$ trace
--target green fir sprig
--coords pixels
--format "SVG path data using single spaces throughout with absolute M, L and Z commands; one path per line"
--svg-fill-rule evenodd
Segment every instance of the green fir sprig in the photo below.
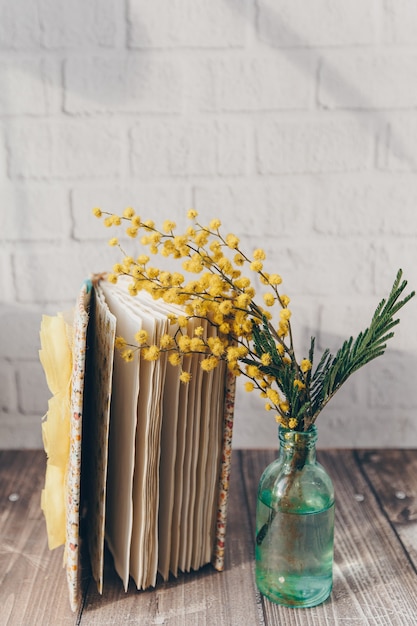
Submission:
M 368 328 L 360 332 L 355 341 L 352 337 L 345 341 L 335 355 L 331 354 L 329 348 L 324 351 L 316 368 L 303 373 L 295 359 L 283 356 L 277 351 L 275 342 L 271 332 L 271 326 L 265 318 L 262 325 L 253 324 L 253 339 L 256 355 L 268 353 L 273 357 L 269 365 L 260 367 L 265 375 L 275 379 L 279 388 L 283 391 L 291 407 L 291 416 L 297 420 L 297 430 L 308 430 L 328 402 L 353 373 L 374 359 L 384 354 L 388 340 L 394 336 L 393 328 L 399 323 L 399 319 L 394 317 L 403 306 L 415 295 L 414 290 L 402 299 L 400 298 L 407 284 L 407 280 L 402 280 L 402 270 L 399 270 L 388 298 L 381 301 L 377 307 Z M 315 337 L 312 337 L 309 354 L 309 363 L 314 364 Z M 252 359 L 244 359 L 247 364 L 253 363 Z

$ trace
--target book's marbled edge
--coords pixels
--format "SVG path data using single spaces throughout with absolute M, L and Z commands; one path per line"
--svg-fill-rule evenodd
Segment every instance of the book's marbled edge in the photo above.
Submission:
M 76 611 L 79 605 L 80 585 L 80 539 L 79 535 L 80 513 L 81 454 L 82 436 L 82 424 L 86 349 L 88 318 L 88 307 L 91 291 L 86 283 L 82 288 L 77 302 L 74 319 L 73 368 L 72 372 L 70 430 L 70 448 L 66 490 L 66 539 L 65 548 L 66 568 L 71 610 Z
M 229 489 L 232 451 L 232 443 L 236 381 L 236 377 L 229 371 L 227 371 L 225 383 L 224 415 L 223 418 L 223 436 L 221 456 L 221 463 L 218 494 L 218 503 L 216 523 L 216 536 L 212 564 L 216 570 L 221 571 L 224 569 L 225 537 L 226 533 L 227 507 Z

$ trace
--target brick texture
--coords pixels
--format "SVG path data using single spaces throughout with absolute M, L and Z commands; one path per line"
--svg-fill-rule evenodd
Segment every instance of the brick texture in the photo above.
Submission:
M 0 5 L 0 10 L 2 17 L 0 24 L 0 47 L 3 49 L 17 49 L 32 48 L 37 49 L 41 46 L 42 40 L 41 28 L 38 17 L 38 4 L 24 0 L 18 0 L 12 3 L 7 0 L 1 0 Z
M 43 45 L 47 48 L 76 48 L 88 46 L 95 47 L 110 47 L 114 45 L 116 40 L 116 29 L 118 4 L 117 0 L 92 0 L 86 3 L 81 0 L 72 0 L 71 4 L 64 0 L 40 0 L 39 5 L 38 21 L 41 28 Z
M 386 295 L 400 266 L 412 289 L 417 287 L 417 114 L 417 12 L 415 0 L 311 0 L 155 0 L 148 2 L 101 0 L 65 2 L 61 0 L 0 0 L 0 446 L 5 447 L 40 447 L 40 421 L 46 410 L 49 394 L 38 359 L 40 316 L 71 309 L 82 281 L 92 273 L 110 269 L 120 256 L 107 242 L 114 232 L 103 227 L 90 211 L 95 206 L 120 213 L 127 206 L 134 206 L 142 217 L 161 222 L 169 217 L 185 229 L 187 209 L 196 208 L 203 224 L 219 216 L 226 232 L 236 232 L 249 255 L 256 247 L 266 248 L 266 269 L 283 275 L 282 291 L 290 296 L 296 356 L 304 357 L 312 334 L 317 337 L 318 350 L 337 350 L 343 340 L 365 328 L 378 301 Z M 321 446 L 378 445 L 417 446 L 416 410 L 417 394 L 412 373 L 417 369 L 416 299 L 404 310 L 386 355 L 354 376 L 327 407 L 318 425 Z M 271 446 L 276 439 L 276 424 L 255 394 L 246 394 L 239 380 L 236 413 L 235 446 Z M 122 235 L 124 246 L 135 256 L 137 243 Z
M 277 47 L 286 46 L 298 47 L 319 46 L 350 46 L 367 45 L 375 43 L 377 34 L 377 17 L 372 3 L 365 3 L 360 0 L 351 0 L 348 4 L 342 0 L 335 0 L 330 4 L 325 0 L 313 0 L 309 5 L 309 10 L 305 10 L 304 0 L 259 0 L 258 24 L 260 37 L 270 44 Z
M 120 174 L 121 151 L 120 131 L 112 125 L 101 123 L 73 122 L 35 123 L 30 121 L 18 125 L 13 123 L 8 134 L 8 140 L 10 155 L 10 161 L 9 172 L 12 179 L 43 179 L 111 177 L 116 177 Z
M 371 166 L 373 154 L 374 138 L 372 123 L 369 128 L 368 123 L 362 124 L 355 119 L 343 118 L 304 120 L 294 119 L 289 120 L 279 119 L 268 119 L 261 122 L 257 129 L 257 146 L 258 168 L 261 174 L 317 173 L 346 171 L 367 169 Z
M 133 0 L 129 0 L 129 45 L 133 47 L 148 48 L 193 47 L 197 48 L 214 47 L 225 48 L 230 47 L 241 47 L 245 44 L 246 36 L 246 25 L 245 16 L 249 2 L 247 0 L 226 2 L 222 0 L 213 0 L 209 2 L 202 0 L 155 0 L 151 3 L 139 4 Z
M 35 115 L 43 115 L 47 114 L 47 100 L 46 77 L 43 60 L 39 59 L 28 58 L 23 60 L 16 58 L 12 64 L 9 60 L 0 61 L 0 82 L 2 86 L 0 94 L 0 111 L 1 115 L 22 115 L 26 114 Z
M 120 112 L 130 113 L 149 112 L 180 112 L 182 100 L 182 72 L 180 66 L 167 58 L 163 60 L 136 53 L 120 56 L 103 56 L 86 59 L 78 58 L 68 60 L 65 69 L 65 110 L 72 114 L 90 114 Z
M 70 236 L 71 228 L 68 193 L 56 184 L 48 186 L 34 184 L 30 185 L 9 184 L 0 186 L 0 193 L 5 211 L 0 212 L 0 231 L 4 240 L 13 242 L 24 241 L 40 242 L 44 241 L 65 240 Z
M 320 74 L 319 87 L 319 102 L 324 106 L 330 108 L 344 108 L 367 109 L 414 108 L 417 102 L 417 58 L 410 53 L 403 53 L 396 51 L 376 54 L 367 52 L 362 52 L 357 54 L 336 52 L 326 55 Z
M 227 111 L 256 111 L 308 109 L 313 104 L 315 86 L 314 73 L 316 59 L 313 55 L 297 52 L 292 52 L 279 58 L 274 55 L 250 57 L 244 55 L 210 61 L 208 69 L 213 86 L 211 93 L 213 100 L 211 104 L 213 109 Z

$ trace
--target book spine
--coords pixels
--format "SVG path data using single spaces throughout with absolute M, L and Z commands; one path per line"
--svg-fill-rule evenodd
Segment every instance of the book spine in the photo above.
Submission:
M 71 609 L 76 612 L 80 597 L 80 567 L 79 542 L 80 498 L 81 466 L 81 447 L 82 423 L 86 344 L 86 339 L 88 320 L 88 315 L 87 311 L 90 298 L 90 293 L 88 285 L 84 284 L 80 293 L 75 311 L 74 326 L 72 380 L 70 405 L 71 409 L 70 422 L 70 448 L 66 487 L 66 541 L 65 548 L 67 579 Z
M 225 395 L 224 408 L 223 431 L 222 451 L 219 484 L 218 505 L 217 511 L 215 543 L 212 564 L 216 570 L 221 571 L 224 569 L 225 536 L 226 532 L 227 509 L 231 464 L 232 442 L 234 411 L 235 396 L 236 378 L 231 372 L 227 371 L 225 383 Z

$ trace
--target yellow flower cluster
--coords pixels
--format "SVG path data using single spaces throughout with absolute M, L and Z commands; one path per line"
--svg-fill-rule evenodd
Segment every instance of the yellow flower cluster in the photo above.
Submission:
M 289 428 L 297 428 L 297 408 L 303 404 L 311 363 L 304 358 L 298 366 L 293 350 L 290 321 L 289 296 L 279 293 L 278 286 L 283 282 L 279 274 L 270 274 L 264 269 L 265 251 L 258 247 L 250 257 L 241 250 L 239 238 L 231 233 L 224 236 L 220 233 L 221 223 L 219 219 L 212 219 L 207 227 L 196 222 L 197 212 L 191 209 L 187 216 L 193 223 L 181 234 L 176 233 L 176 224 L 170 220 L 165 220 L 159 229 L 151 219 L 145 221 L 129 206 L 119 217 L 96 208 L 92 212 L 99 218 L 103 218 L 106 227 L 125 225 L 125 232 L 130 237 L 139 239 L 146 252 L 134 258 L 123 253 L 118 237 L 111 238 L 109 244 L 120 248 L 124 256 L 121 262 L 115 264 L 107 279 L 114 284 L 121 275 L 130 276 L 129 291 L 132 296 L 145 289 L 154 298 L 181 306 L 184 314 L 170 317 L 171 324 L 176 325 L 175 335 L 164 335 L 158 345 L 149 345 L 146 332 L 142 330 L 135 335 L 136 346 L 128 346 L 123 338 L 117 338 L 116 345 L 125 361 L 133 360 L 135 350 L 139 350 L 145 360 L 157 360 L 163 352 L 168 352 L 168 362 L 174 366 L 180 366 L 189 354 L 202 353 L 201 368 L 210 373 L 222 360 L 236 377 L 242 375 L 248 378 L 245 387 L 247 391 L 257 390 L 266 401 L 265 410 L 274 410 L 280 423 Z M 161 270 L 150 261 L 156 254 L 180 260 L 184 273 Z M 267 290 L 263 295 L 263 301 L 268 310 L 254 301 L 255 289 L 245 269 L 255 273 L 259 281 Z M 276 327 L 269 309 L 276 305 L 280 308 Z M 180 380 L 186 384 L 190 379 L 190 373 L 181 368 Z M 192 319 L 202 320 L 200 325 L 189 325 Z

